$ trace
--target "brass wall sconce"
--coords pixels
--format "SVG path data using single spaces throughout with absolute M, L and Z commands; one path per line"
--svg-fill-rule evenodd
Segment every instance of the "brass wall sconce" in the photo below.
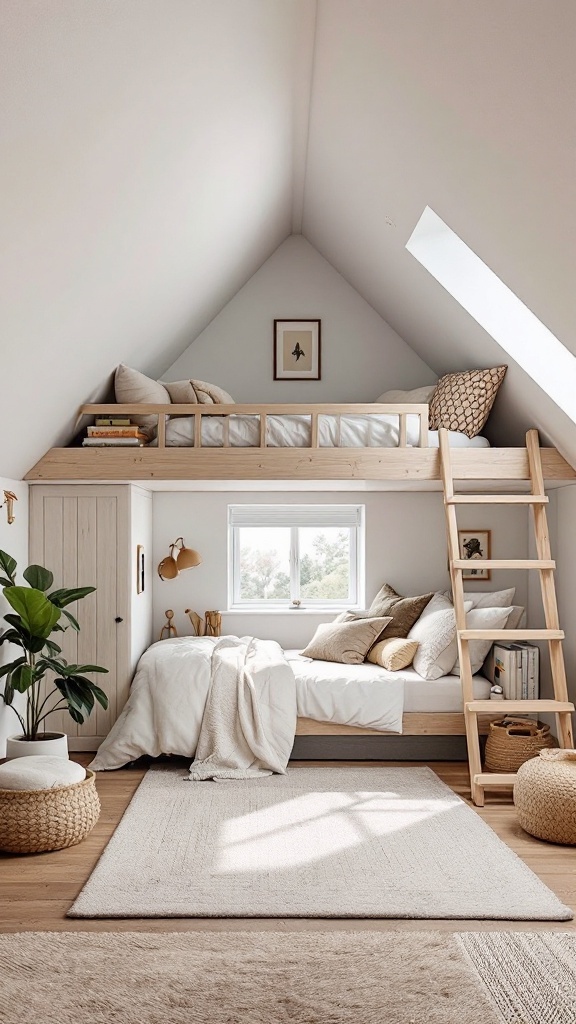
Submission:
M 4 502 L 0 503 L 0 507 L 6 506 L 7 514 L 7 521 L 10 526 L 16 520 L 13 512 L 13 503 L 18 500 L 17 495 L 8 490 L 4 490 Z
M 184 546 L 183 537 L 178 537 L 170 546 L 170 551 L 169 555 L 162 559 L 158 566 L 158 574 L 162 580 L 173 579 L 183 570 L 198 566 L 202 561 L 200 554 L 194 549 L 188 548 Z

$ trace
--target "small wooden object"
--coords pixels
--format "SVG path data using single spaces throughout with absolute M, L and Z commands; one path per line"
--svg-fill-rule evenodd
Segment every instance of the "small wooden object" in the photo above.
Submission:
M 205 622 L 196 612 L 190 609 L 186 609 L 185 612 L 189 617 L 193 630 L 193 635 L 200 636 L 205 635 Z
M 205 612 L 205 635 L 209 636 L 218 637 L 221 635 L 221 615 L 217 610 Z
M 165 611 L 166 623 L 162 626 L 159 639 L 162 640 L 177 637 L 177 632 L 176 627 L 171 623 L 174 616 L 174 611 L 170 609 Z

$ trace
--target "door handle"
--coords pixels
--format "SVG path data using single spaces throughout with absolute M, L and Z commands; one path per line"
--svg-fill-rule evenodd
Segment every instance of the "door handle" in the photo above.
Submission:
M 119 616 L 118 615 L 115 619 L 115 622 L 118 624 L 123 622 L 123 618 Z

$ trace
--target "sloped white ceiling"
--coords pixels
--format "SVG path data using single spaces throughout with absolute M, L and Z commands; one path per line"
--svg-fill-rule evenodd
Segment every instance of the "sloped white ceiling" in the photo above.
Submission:
M 292 231 L 301 232 L 435 372 L 506 361 L 510 367 L 491 425 L 492 439 L 519 443 L 524 427 L 535 424 L 576 463 L 576 427 L 403 248 L 426 204 L 432 207 L 572 351 L 576 351 L 574 287 L 576 88 L 576 4 L 571 0 L 497 0 L 126 0 L 104 2 L 4 0 L 0 7 L 0 95 L 2 266 L 0 275 L 2 403 L 5 428 L 0 471 L 19 478 L 51 445 L 69 439 L 77 405 L 100 393 L 120 360 L 159 377 Z
M 546 2 L 454 0 L 319 0 L 303 226 L 304 234 L 436 372 L 506 362 L 511 366 L 491 424 L 492 436 L 518 444 L 526 427 L 536 425 L 575 461 L 576 427 L 403 248 L 426 205 L 430 205 L 572 351 L 576 352 L 575 260 L 576 208 L 574 201 L 576 118 L 575 4 L 570 0 Z
M 104 385 L 120 360 L 160 375 L 292 230 L 293 182 L 303 178 L 314 18 L 314 0 L 40 0 L 4 0 L 0 8 L 1 268 L 0 276 L 2 409 L 4 429 L 0 465 L 3 474 L 18 478 L 52 445 L 69 437 L 76 408 Z

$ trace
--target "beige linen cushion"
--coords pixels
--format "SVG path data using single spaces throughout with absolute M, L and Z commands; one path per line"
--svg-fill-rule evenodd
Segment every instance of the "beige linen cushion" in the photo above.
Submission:
M 433 593 L 412 597 L 402 597 L 389 584 L 384 584 L 372 602 L 368 614 L 375 616 L 389 616 L 393 619 L 383 632 L 381 639 L 396 637 L 406 638 L 411 628 L 418 619 L 432 598 Z
M 374 617 L 343 621 L 338 621 L 320 625 L 317 629 L 311 641 L 301 654 L 312 659 L 349 664 L 359 664 L 364 661 L 369 650 L 376 641 L 390 620 L 386 617 Z
M 376 403 L 409 404 L 427 404 L 436 388 L 435 384 L 426 386 L 410 390 L 402 390 L 398 389 L 385 392 L 376 399 Z
M 458 652 L 457 647 L 455 614 L 452 602 L 442 594 L 438 593 L 433 596 L 421 616 L 410 631 L 408 639 L 420 643 L 413 660 L 413 667 L 424 679 L 435 680 L 450 673 L 456 660 Z M 465 611 L 470 611 L 471 602 L 464 602 Z
M 408 667 L 412 662 L 419 645 L 417 641 L 411 641 L 406 639 L 389 637 L 391 638 L 378 641 L 369 651 L 366 660 L 390 671 L 397 671 Z
M 132 368 L 120 364 L 116 369 L 114 383 L 116 401 L 121 404 L 145 403 L 150 404 L 234 404 L 233 398 L 221 388 L 199 380 L 185 380 L 166 384 L 152 379 Z M 156 428 L 157 416 L 136 416 L 131 416 L 132 421 L 142 426 Z
M 481 629 L 490 630 L 506 628 L 507 622 L 513 611 L 512 607 L 503 608 L 499 607 L 491 608 L 482 608 L 476 607 L 467 612 L 466 619 L 466 628 L 471 629 Z M 481 670 L 484 661 L 492 646 L 494 640 L 473 640 L 468 643 L 472 671 L 473 675 Z M 451 670 L 452 675 L 460 675 L 459 659 L 457 658 Z
M 494 368 L 471 370 L 448 374 L 440 378 L 429 403 L 429 428 L 433 430 L 443 427 L 463 433 L 470 438 L 479 434 L 487 419 L 507 369 L 505 364 Z
M 192 379 L 163 384 L 169 395 L 172 403 L 177 404 L 234 404 L 234 400 L 224 389 L 200 380 Z
M 66 758 L 52 755 L 32 755 L 16 758 L 0 765 L 0 789 L 19 791 L 44 790 L 73 784 L 82 781 L 86 778 L 86 771 L 82 766 Z

